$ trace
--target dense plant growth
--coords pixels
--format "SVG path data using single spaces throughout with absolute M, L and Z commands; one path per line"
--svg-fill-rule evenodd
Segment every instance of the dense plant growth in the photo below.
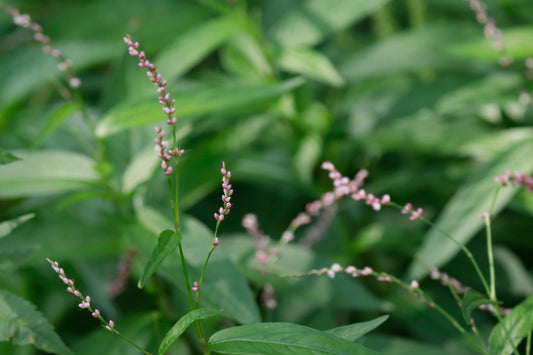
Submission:
M 449 354 L 530 354 L 533 325 L 533 291 L 530 228 L 533 211 L 533 138 L 531 105 L 533 86 L 533 5 L 525 0 L 405 0 L 328 0 L 30 1 L 0 1 L 0 314 L 0 354 L 194 354 L 198 353 L 267 354 Z

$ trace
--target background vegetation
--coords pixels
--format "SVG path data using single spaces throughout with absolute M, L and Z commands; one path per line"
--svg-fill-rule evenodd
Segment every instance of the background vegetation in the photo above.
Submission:
M 332 188 L 319 163 L 331 160 L 344 175 L 352 176 L 363 167 L 371 173 L 364 188 L 377 194 L 390 193 L 395 201 L 424 207 L 424 215 L 468 245 L 483 268 L 487 271 L 485 242 L 479 213 L 487 210 L 496 187 L 493 177 L 508 170 L 533 171 L 531 156 L 533 139 L 531 99 L 533 64 L 526 61 L 533 53 L 533 4 L 527 0 L 486 0 L 487 12 L 503 35 L 503 49 L 493 48 L 498 39 L 486 31 L 467 0 L 351 0 L 51 1 L 4 1 L 30 14 L 73 65 L 91 123 L 87 127 L 78 113 L 79 101 L 62 97 L 65 76 L 32 38 L 32 31 L 15 26 L 9 14 L 0 14 L 0 147 L 26 161 L 0 166 L 0 219 L 22 222 L 15 230 L 12 224 L 1 224 L 8 231 L 0 236 L 0 287 L 31 302 L 53 323 L 63 340 L 78 354 L 134 354 L 138 352 L 107 332 L 85 312 L 77 310 L 75 300 L 64 289 L 44 258 L 58 260 L 70 276 L 127 333 L 150 349 L 187 308 L 183 287 L 174 275 L 158 274 L 143 291 L 135 286 L 147 258 L 141 253 L 133 259 L 132 273 L 122 293 L 114 297 L 105 289 L 116 277 L 118 263 L 130 248 L 152 244 L 170 216 L 166 183 L 153 150 L 153 126 L 165 122 L 152 86 L 128 53 L 122 38 L 128 32 L 156 63 L 177 103 L 179 145 L 186 150 L 180 170 L 181 209 L 188 217 L 183 235 L 193 268 L 208 250 L 214 212 L 219 208 L 221 160 L 232 170 L 233 209 L 222 225 L 220 246 L 206 284 L 232 272 L 234 283 L 203 294 L 205 304 L 218 306 L 225 296 L 225 314 L 210 327 L 261 321 L 295 322 L 323 330 L 388 314 L 391 318 L 359 343 L 385 353 L 468 354 L 473 351 L 462 336 L 434 310 L 396 286 L 365 279 L 314 277 L 287 279 L 278 275 L 304 272 L 336 263 L 371 267 L 409 280 L 420 279 L 421 287 L 460 320 L 460 309 L 445 287 L 426 276 L 433 265 L 471 287 L 482 289 L 473 269 L 453 245 L 419 222 L 412 222 L 392 208 L 377 213 L 363 203 L 344 199 L 308 228 L 297 231 L 295 245 L 271 272 L 279 306 L 271 311 L 260 307 L 260 293 L 266 281 L 254 259 L 255 243 L 240 224 L 245 213 L 256 213 L 262 230 L 275 241 L 306 204 Z M 493 228 L 499 297 L 509 308 L 533 293 L 531 224 L 533 197 L 528 191 L 511 189 L 499 196 Z M 0 343 L 1 354 L 34 354 L 35 347 Z M 174 345 L 174 354 L 195 353 L 194 337 L 187 336 Z M 488 313 L 476 312 L 479 332 L 488 333 L 496 321 Z M 312 239 L 317 232 L 320 237 L 311 248 L 300 242 Z

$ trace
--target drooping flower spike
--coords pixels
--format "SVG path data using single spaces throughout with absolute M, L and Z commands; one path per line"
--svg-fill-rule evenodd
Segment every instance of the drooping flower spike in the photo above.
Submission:
M 90 311 L 92 316 L 100 320 L 104 324 L 105 328 L 111 331 L 116 332 L 114 329 L 115 324 L 112 320 L 106 321 L 101 314 L 98 308 L 93 308 L 91 304 L 91 296 L 84 296 L 76 287 L 73 280 L 67 277 L 64 270 L 60 268 L 58 262 L 48 258 L 46 259 L 50 264 L 53 269 L 59 276 L 59 277 L 67 287 L 67 291 L 78 297 L 81 302 L 77 306 L 82 309 L 86 309 Z
M 167 124 L 175 128 L 177 120 L 176 112 L 176 108 L 173 107 L 175 103 L 175 99 L 171 99 L 170 93 L 166 91 L 167 81 L 163 79 L 161 74 L 156 71 L 156 66 L 147 59 L 145 52 L 141 51 L 139 42 L 134 42 L 128 34 L 123 40 L 128 46 L 130 55 L 139 58 L 139 67 L 147 69 L 146 73 L 150 81 L 155 85 L 159 101 L 162 106 L 162 111 L 167 117 Z M 178 157 L 184 154 L 184 150 L 173 147 L 169 148 L 169 142 L 162 139 L 165 135 L 163 128 L 157 126 L 154 129 L 157 135 L 155 141 L 156 145 L 154 149 L 158 154 L 158 156 L 161 160 L 161 167 L 164 171 L 166 176 L 172 176 L 173 169 L 170 163 L 173 156 Z

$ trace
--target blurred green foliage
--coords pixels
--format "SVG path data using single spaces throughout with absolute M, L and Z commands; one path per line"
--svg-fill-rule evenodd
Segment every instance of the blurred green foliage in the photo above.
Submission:
M 256 213 L 262 230 L 276 240 L 306 204 L 332 188 L 319 163 L 329 160 L 346 176 L 353 176 L 361 167 L 369 170 L 366 189 L 378 195 L 388 193 L 399 203 L 409 202 L 424 208 L 425 216 L 466 243 L 486 270 L 486 252 L 479 213 L 487 210 L 496 186 L 492 177 L 507 170 L 533 172 L 533 111 L 525 93 L 533 91 L 532 73 L 524 63 L 533 53 L 533 5 L 529 0 L 486 0 L 487 11 L 503 34 L 504 51 L 496 51 L 466 1 L 460 0 L 196 0 L 88 0 L 56 1 L 14 0 L 2 2 L 30 14 L 73 65 L 91 123 L 88 127 L 78 115 L 79 103 L 63 99 L 64 77 L 52 58 L 43 53 L 29 30 L 14 26 L 11 16 L 0 12 L 0 221 L 11 221 L 0 225 L 0 288 L 30 301 L 53 323 L 64 342 L 78 354 L 134 354 L 136 350 L 109 335 L 85 312 L 76 312 L 75 300 L 67 294 L 43 258 L 57 260 L 107 315 L 125 326 L 124 332 L 153 350 L 164 333 L 187 308 L 176 260 L 166 263 L 144 291 L 135 287 L 159 232 L 171 226 L 166 182 L 153 151 L 153 126 L 165 122 L 154 89 L 128 53 L 122 37 L 129 33 L 153 60 L 177 103 L 179 145 L 186 150 L 180 172 L 181 211 L 188 216 L 182 240 L 192 269 L 199 268 L 209 247 L 214 213 L 220 205 L 220 166 L 223 159 L 233 174 L 234 195 L 232 212 L 222 225 L 221 244 L 208 270 L 203 303 L 221 308 L 222 297 L 226 303 L 223 324 L 265 321 L 295 322 L 322 330 L 391 313 L 391 317 L 377 330 L 359 340 L 361 344 L 388 354 L 423 353 L 427 354 L 472 353 L 462 337 L 436 313 L 399 288 L 369 280 L 313 278 L 291 279 L 276 276 L 323 267 L 335 262 L 386 271 L 399 277 L 420 279 L 423 288 L 460 320 L 462 311 L 440 283 L 424 279 L 430 266 L 437 266 L 469 286 L 481 289 L 473 270 L 456 247 L 423 225 L 386 208 L 378 213 L 353 199 L 339 202 L 330 220 L 322 219 L 320 239 L 311 250 L 297 243 L 318 230 L 316 224 L 301 230 L 272 271 L 279 306 L 271 312 L 255 304 L 265 280 L 254 260 L 254 239 L 244 235 L 240 223 L 245 213 Z M 506 306 L 512 306 L 533 293 L 531 223 L 533 196 L 511 188 L 500 195 L 493 224 L 496 252 L 498 293 Z M 119 259 L 132 245 L 140 250 L 124 293 L 114 299 L 104 287 L 113 281 Z M 194 353 L 197 345 L 190 333 L 171 348 L 174 354 Z M 35 354 L 39 350 L 6 342 L 0 344 L 1 354 Z M 486 336 L 496 321 L 477 311 L 479 331 Z M 504 55 L 514 58 L 508 67 L 500 64 Z M 88 347 L 96 343 L 109 344 L 107 350 Z M 213 321 L 210 331 L 221 326 Z

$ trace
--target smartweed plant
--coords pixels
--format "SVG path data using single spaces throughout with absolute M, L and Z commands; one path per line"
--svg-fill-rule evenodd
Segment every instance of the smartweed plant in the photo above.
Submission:
M 0 340 L 9 340 L 14 344 L 32 344 L 43 351 L 60 354 L 84 353 L 101 343 L 95 351 L 112 351 L 115 339 L 121 341 L 117 347 L 122 353 L 165 354 L 199 353 L 205 354 L 375 354 L 371 332 L 395 314 L 393 307 L 366 289 L 382 291 L 397 288 L 398 299 L 405 297 L 437 314 L 454 329 L 466 351 L 484 354 L 530 354 L 533 325 L 533 295 L 512 307 L 503 303 L 498 293 L 492 221 L 517 186 L 533 193 L 533 178 L 526 173 L 506 172 L 487 185 L 477 180 L 470 188 L 487 197 L 479 205 L 455 208 L 466 215 L 476 208 L 480 219 L 475 222 L 485 225 L 484 255 L 473 252 L 456 230 L 448 231 L 445 223 L 432 223 L 424 208 L 410 203 L 398 203 L 387 193 L 371 193 L 364 185 L 372 169 L 360 169 L 353 177 L 343 176 L 332 160 L 321 163 L 332 183 L 332 189 L 306 205 L 277 237 L 271 238 L 259 225 L 260 217 L 245 210 L 242 225 L 247 234 L 220 234 L 222 223 L 233 217 L 239 204 L 234 205 L 234 182 L 245 169 L 234 170 L 232 158 L 219 161 L 218 207 L 208 213 L 209 226 L 185 214 L 182 174 L 191 170 L 187 145 L 180 143 L 187 126 L 178 117 L 180 109 L 187 110 L 187 103 L 171 90 L 172 82 L 131 35 L 123 37 L 129 56 L 137 58 L 138 69 L 149 79 L 135 84 L 143 87 L 153 86 L 149 105 L 139 106 L 147 117 L 157 117 L 151 154 L 141 154 L 124 169 L 124 159 L 114 157 L 109 151 L 115 142 L 107 136 L 142 124 L 128 121 L 132 111 L 128 106 L 98 122 L 81 92 L 82 80 L 76 74 L 75 65 L 30 16 L 0 3 L 18 26 L 28 31 L 44 53 L 54 59 L 63 76 L 56 83 L 57 91 L 67 103 L 43 131 L 51 132 L 72 113 L 78 112 L 85 127 L 73 134 L 84 153 L 42 152 L 38 149 L 47 134 L 37 139 L 34 152 L 2 153 L 3 173 L 14 181 L 54 159 L 60 162 L 56 168 L 59 185 L 46 181 L 31 190 L 38 194 L 78 191 L 59 203 L 63 209 L 82 202 L 102 203 L 102 215 L 114 221 L 121 241 L 107 248 L 118 248 L 123 255 L 115 279 L 107 284 L 107 293 L 93 270 L 67 251 L 44 256 L 65 287 L 68 295 L 78 299 L 78 309 L 89 312 L 102 326 L 72 350 L 60 339 L 50 323 L 31 303 L 6 290 L 0 290 Z M 321 249 L 337 216 L 353 206 L 363 204 L 377 212 L 394 208 L 413 224 L 425 223 L 439 241 L 449 241 L 448 249 L 462 252 L 475 278 L 466 279 L 441 268 L 446 262 L 421 249 L 405 276 L 381 270 L 381 266 L 351 256 L 315 257 L 311 248 Z M 239 71 L 243 58 L 249 58 L 271 80 L 274 72 L 261 57 L 254 26 L 241 18 L 244 7 L 234 14 L 231 2 L 203 1 L 208 9 L 227 16 L 197 32 L 223 38 L 237 29 L 253 27 L 255 36 L 240 36 L 226 51 L 227 66 Z M 319 53 L 298 47 L 312 40 L 303 36 L 302 43 L 281 48 L 275 55 L 281 70 L 306 74 L 313 68 L 322 68 L 309 77 L 327 80 L 339 87 L 343 80 Z M 481 0 L 467 0 L 478 22 L 483 25 L 484 34 L 499 55 L 499 65 L 508 68 L 515 60 L 504 44 L 503 34 Z M 110 297 L 119 297 L 118 302 L 132 303 L 125 294 L 130 279 L 137 279 L 137 299 L 155 299 L 155 305 L 134 304 L 140 308 L 158 309 L 147 316 L 124 318 L 111 304 Z M 373 311 L 363 320 L 329 314 L 325 309 L 328 295 L 338 306 Z M 485 173 L 493 176 L 504 171 L 505 162 L 520 160 L 530 149 L 524 144 L 517 147 Z M 302 85 L 302 80 L 296 79 L 268 89 L 268 94 L 277 97 Z M 285 97 L 275 103 L 276 110 L 287 112 L 297 109 L 300 93 L 290 100 Z M 455 304 L 443 303 L 442 292 L 435 292 L 426 276 L 441 283 L 449 292 Z M 167 191 L 162 199 L 145 197 L 150 182 Z M 9 231 L 35 216 L 27 214 L 2 225 Z M 520 89 L 520 100 L 523 104 L 532 101 L 527 89 Z M 239 94 L 249 94 L 253 103 L 258 94 L 246 86 Z M 533 61 L 530 57 L 525 60 L 526 76 L 531 76 Z M 164 200 L 166 213 L 148 206 Z M 21 191 L 7 192 L 0 187 L 1 196 L 18 197 Z M 312 132 L 306 142 L 316 142 L 316 128 L 308 122 Z M 410 10 L 423 8 L 422 1 L 409 1 Z M 305 114 L 313 120 L 320 106 L 315 105 Z M 231 92 L 219 91 L 231 102 L 236 99 Z M 298 156 L 313 155 L 313 148 L 302 150 Z M 19 254 L 6 253 L 8 261 L 19 259 Z M 155 328 L 155 336 L 146 337 L 146 328 Z M 387 16 L 386 12 L 377 12 L 374 21 Z M 279 211 L 283 210 L 282 201 L 274 201 Z M 463 216 L 455 215 L 454 223 L 460 224 Z M 240 188 L 236 184 L 235 197 L 240 198 Z M 191 42 L 181 41 L 176 46 L 187 46 Z M 142 34 L 143 26 L 130 33 Z M 329 320 L 338 317 L 344 325 Z M 262 225 L 270 233 L 272 226 Z M 312 65 L 298 65 L 308 60 Z M 533 168 L 529 162 L 523 169 Z M 213 107 L 218 108 L 215 95 Z M 265 169 L 256 174 L 270 173 Z

